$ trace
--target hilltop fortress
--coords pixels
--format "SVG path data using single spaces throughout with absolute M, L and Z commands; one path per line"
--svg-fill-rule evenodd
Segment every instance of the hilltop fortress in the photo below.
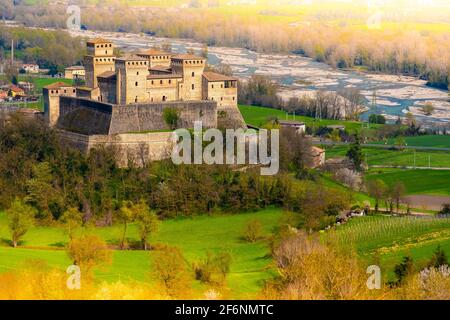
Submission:
M 195 121 L 202 121 L 204 128 L 229 128 L 246 127 L 237 105 L 237 79 L 212 72 L 205 71 L 206 58 L 188 54 L 177 55 L 152 49 L 122 57 L 114 57 L 114 44 L 110 41 L 98 38 L 87 42 L 87 54 L 84 58 L 86 85 L 82 87 L 74 87 L 61 82 L 53 84 L 44 88 L 44 116 L 49 125 L 58 129 L 66 142 L 85 151 L 100 145 L 117 147 L 119 164 L 125 165 L 131 160 L 140 165 L 150 160 L 157 160 L 168 157 L 167 151 L 171 140 L 171 129 L 164 116 L 166 108 L 179 117 L 176 126 L 180 128 L 193 128 Z

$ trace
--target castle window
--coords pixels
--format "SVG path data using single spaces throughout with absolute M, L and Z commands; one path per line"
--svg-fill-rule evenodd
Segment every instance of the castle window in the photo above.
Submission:
M 163 84 L 163 80 L 160 80 L 160 84 L 162 85 Z
M 196 76 L 195 75 L 195 72 L 192 72 L 192 77 Z
M 195 86 L 196 85 L 192 84 L 192 90 L 195 90 Z
M 151 84 L 154 85 L 154 81 L 152 79 Z
M 168 80 L 168 83 L 171 84 L 171 80 Z
M 135 86 L 137 87 L 138 86 L 138 82 L 135 82 Z
M 211 88 L 214 89 L 214 84 L 213 85 L 212 83 Z
M 135 99 L 135 103 L 139 102 L 138 101 L 138 97 L 136 95 Z
M 163 96 L 162 99 L 162 101 L 166 101 L 167 97 L 166 99 L 166 96 Z
M 106 49 L 105 54 L 108 54 L 108 51 Z
M 139 75 L 139 72 L 137 72 L 137 75 Z
M 223 97 L 221 97 L 221 101 L 223 101 Z
M 233 102 L 235 99 L 235 97 L 233 97 Z

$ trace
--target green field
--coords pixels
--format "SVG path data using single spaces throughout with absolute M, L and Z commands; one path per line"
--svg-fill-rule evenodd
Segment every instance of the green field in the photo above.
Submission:
M 405 143 L 409 146 L 427 147 L 444 148 L 450 148 L 450 135 L 423 135 L 425 136 L 405 137 L 404 138 Z M 387 142 L 388 145 L 395 145 L 397 139 L 388 139 Z M 384 140 L 383 142 L 375 142 L 381 144 L 385 144 Z
M 450 168 L 450 152 L 446 151 L 429 151 L 408 149 L 400 150 L 394 150 L 371 147 L 363 148 L 363 152 L 369 166 L 377 165 L 384 166 L 406 166 L 427 167 Z M 331 147 L 325 147 L 326 151 L 326 155 L 328 159 L 338 157 L 344 157 L 348 150 L 349 146 L 333 146 Z
M 407 194 L 436 195 L 450 195 L 450 171 L 446 170 L 412 170 L 390 169 L 371 169 L 366 175 L 366 179 L 381 179 L 388 185 L 392 185 L 397 182 L 401 182 L 405 185 Z
M 181 248 L 188 262 L 192 263 L 204 257 L 207 252 L 227 251 L 231 253 L 233 260 L 231 271 L 228 278 L 228 284 L 234 296 L 241 297 L 245 294 L 254 294 L 260 290 L 261 281 L 271 276 L 270 265 L 271 261 L 268 257 L 269 250 L 266 240 L 261 240 L 254 244 L 245 242 L 241 238 L 245 224 L 252 219 L 258 219 L 263 223 L 265 236 L 269 234 L 278 223 L 282 210 L 274 209 L 268 209 L 255 213 L 235 215 L 205 216 L 164 221 L 157 236 L 152 239 L 153 243 L 163 243 Z M 0 273 L 22 266 L 25 261 L 32 259 L 41 259 L 47 262 L 49 266 L 65 269 L 70 263 L 63 248 L 67 240 L 62 229 L 54 227 L 36 227 L 28 232 L 21 243 L 22 248 L 12 248 L 8 246 L 9 235 L 5 215 L 0 213 Z M 96 272 L 96 279 L 114 281 L 131 279 L 138 281 L 150 281 L 152 251 L 114 251 L 112 264 Z M 111 244 L 116 244 L 120 237 L 121 225 L 105 228 L 98 228 L 93 231 Z M 128 234 L 129 240 L 137 240 L 137 230 L 135 225 L 131 225 Z
M 289 114 L 282 110 L 271 108 L 253 106 L 245 105 L 239 105 L 239 108 L 243 116 L 246 123 L 256 126 L 260 127 L 267 123 L 271 118 L 277 118 L 280 120 L 296 120 L 305 123 L 309 127 L 316 127 L 334 125 L 344 125 L 349 132 L 353 132 L 358 131 L 365 125 L 361 122 L 340 120 L 332 120 L 326 119 L 318 120 L 310 117 L 302 116 L 296 116 Z M 383 125 L 371 125 L 372 130 Z
M 336 235 L 339 243 L 346 247 L 354 247 L 367 263 L 379 263 L 386 278 L 392 278 L 392 273 L 394 266 L 400 262 L 403 256 L 407 255 L 411 255 L 418 266 L 423 266 L 431 257 L 438 245 L 450 256 L 450 219 L 406 217 L 371 216 L 353 219 L 348 223 L 338 228 L 331 233 Z

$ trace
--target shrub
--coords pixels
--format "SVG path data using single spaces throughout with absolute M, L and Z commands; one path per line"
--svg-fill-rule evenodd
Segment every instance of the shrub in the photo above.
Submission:
M 180 116 L 178 110 L 174 108 L 166 108 L 165 110 L 164 108 L 163 114 L 164 120 L 171 130 L 175 130 L 177 128 Z
M 223 286 L 225 283 L 227 274 L 229 273 L 232 260 L 232 258 L 230 254 L 226 252 L 222 252 L 215 254 L 208 252 L 206 259 L 198 263 L 194 264 L 194 268 L 195 274 L 196 279 L 204 283 L 217 286 Z
M 255 242 L 261 237 L 262 229 L 262 225 L 260 221 L 258 220 L 253 220 L 249 221 L 245 228 L 244 233 L 244 239 L 249 242 Z

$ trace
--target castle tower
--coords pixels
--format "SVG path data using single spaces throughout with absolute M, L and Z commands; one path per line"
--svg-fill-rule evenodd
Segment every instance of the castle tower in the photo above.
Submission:
M 115 71 L 115 65 L 114 46 L 112 42 L 101 38 L 98 38 L 93 40 L 89 40 L 87 43 L 87 54 L 84 58 L 85 74 L 86 82 L 86 86 L 90 88 L 98 88 L 97 76 L 105 72 L 110 71 Z
M 172 57 L 172 70 L 174 73 L 183 75 L 183 83 L 180 88 L 180 100 L 202 100 L 202 84 L 203 74 L 206 64 L 206 60 L 205 58 L 187 54 L 177 55 Z
M 117 89 L 116 98 L 118 104 L 126 104 L 147 102 L 148 98 L 146 90 L 147 81 L 147 77 L 149 74 L 149 61 L 145 58 L 134 55 L 124 57 L 118 58 L 117 57 L 115 66 L 117 78 Z
M 43 88 L 44 106 L 44 117 L 49 126 L 54 127 L 57 123 L 59 118 L 60 112 L 60 96 L 65 96 L 76 97 L 76 89 L 70 85 L 62 82 L 57 82 L 59 83 L 54 83 Z

